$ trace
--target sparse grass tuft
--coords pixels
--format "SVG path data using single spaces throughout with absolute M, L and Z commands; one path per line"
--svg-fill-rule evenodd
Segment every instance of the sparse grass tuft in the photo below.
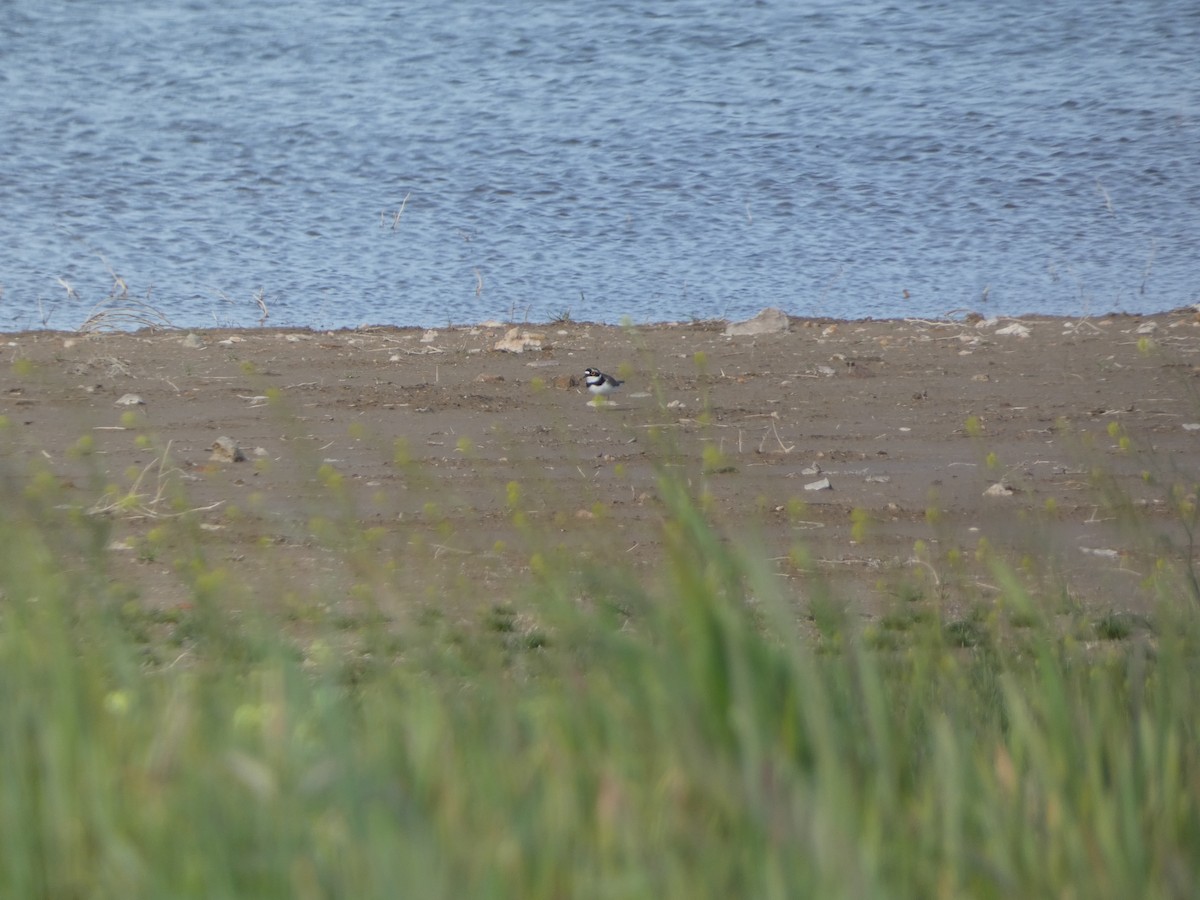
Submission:
M 85 320 L 77 329 L 80 334 L 148 328 L 154 330 L 176 328 L 164 314 L 151 304 L 149 290 L 145 299 L 141 300 L 129 295 L 128 285 L 122 277 L 110 269 L 113 282 L 108 295 L 94 306 Z M 59 282 L 67 288 L 69 297 L 75 291 L 60 277 Z

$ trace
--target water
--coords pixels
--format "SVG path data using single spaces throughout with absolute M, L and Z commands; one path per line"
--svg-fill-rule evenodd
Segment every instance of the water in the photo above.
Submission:
M 435 325 L 518 316 L 613 322 L 747 316 L 770 304 L 797 315 L 930 317 L 970 308 L 987 314 L 1149 312 L 1200 302 L 1200 7 L 1193 0 L 979 3 L 721 2 L 539 4 L 519 13 L 491 1 L 329 4 L 322 1 L 0 0 L 0 328 L 77 327 L 97 302 L 125 288 L 178 325 L 255 324 L 261 296 L 273 324 L 337 327 L 371 323 Z

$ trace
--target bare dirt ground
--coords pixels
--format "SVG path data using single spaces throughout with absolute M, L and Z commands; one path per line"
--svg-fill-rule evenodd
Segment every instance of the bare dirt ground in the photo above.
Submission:
M 817 578 L 872 617 L 905 591 L 934 592 L 947 604 L 988 596 L 997 588 L 992 550 L 1038 584 L 1039 594 L 1102 610 L 1144 610 L 1153 597 L 1146 577 L 1165 562 L 1183 571 L 1192 553 L 1177 507 L 1200 480 L 1200 320 L 1193 309 L 1146 317 L 972 321 L 791 321 L 787 333 L 727 338 L 722 322 L 623 328 L 569 322 L 522 328 L 529 347 L 521 354 L 493 349 L 508 328 L 478 326 L 427 331 L 386 327 L 322 333 L 269 329 L 83 334 L 41 332 L 0 335 L 0 469 L 14 490 L 41 491 L 52 475 L 54 501 L 110 523 L 105 540 L 113 574 L 146 604 L 169 606 L 188 597 L 189 540 L 255 604 L 320 594 L 331 607 L 372 589 L 434 602 L 491 602 L 528 584 L 537 553 L 623 563 L 651 578 L 662 556 L 662 507 L 655 484 L 664 472 L 684 477 L 727 539 L 757 547 L 799 599 Z M 627 379 L 612 403 L 597 409 L 581 384 L 589 364 Z M 234 440 L 247 459 L 235 463 L 211 458 L 219 437 Z

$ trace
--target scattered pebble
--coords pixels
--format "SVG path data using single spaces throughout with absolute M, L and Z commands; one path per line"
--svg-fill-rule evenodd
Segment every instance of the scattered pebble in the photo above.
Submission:
M 741 322 L 731 323 L 727 325 L 724 332 L 725 336 L 754 335 L 784 332 L 788 331 L 789 323 L 788 316 L 781 309 L 768 307 L 752 318 Z
M 506 332 L 503 338 L 497 340 L 493 346 L 494 350 L 503 352 L 522 353 L 528 350 L 541 350 L 545 335 L 541 333 L 525 331 L 518 327 L 513 327 Z
M 995 335 L 1012 336 L 1024 338 L 1030 336 L 1030 329 L 1026 326 L 1020 323 L 1013 323 L 995 331 Z
M 832 490 L 832 484 L 828 478 L 822 478 L 823 479 L 803 485 L 806 491 Z
M 226 436 L 221 436 L 213 443 L 210 460 L 221 462 L 239 462 L 245 460 L 245 456 L 241 449 L 233 439 Z

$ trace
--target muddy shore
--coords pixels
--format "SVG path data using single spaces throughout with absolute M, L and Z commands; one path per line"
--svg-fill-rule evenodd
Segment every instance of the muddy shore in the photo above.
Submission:
M 114 572 L 145 604 L 168 606 L 189 595 L 178 522 L 187 521 L 209 564 L 220 567 L 246 602 L 277 603 L 318 591 L 332 607 L 373 583 L 402 605 L 408 595 L 433 604 L 449 590 L 456 603 L 491 602 L 526 585 L 536 544 L 569 557 L 620 561 L 651 577 L 663 550 L 657 480 L 664 472 L 683 476 L 726 536 L 758 548 L 801 604 L 817 578 L 867 617 L 879 616 L 907 590 L 950 605 L 987 597 L 995 588 L 994 553 L 1009 561 L 1047 597 L 1100 610 L 1144 610 L 1153 599 L 1146 577 L 1164 562 L 1183 568 L 1190 553 L 1171 496 L 1172 483 L 1192 491 L 1200 480 L 1200 318 L 1191 308 L 1153 316 L 946 321 L 840 321 L 791 319 L 783 333 L 727 337 L 724 322 L 625 327 L 573 323 L 424 330 L 383 327 L 331 332 L 261 329 L 86 334 L 41 332 L 0 335 L 0 465 L 15 490 L 52 477 L 55 504 L 75 506 L 111 524 L 106 541 Z M 627 382 L 604 407 L 590 402 L 581 374 L 591 364 Z M 245 459 L 222 460 L 213 443 L 227 436 Z M 1136 517 L 1136 529 L 1105 497 Z

